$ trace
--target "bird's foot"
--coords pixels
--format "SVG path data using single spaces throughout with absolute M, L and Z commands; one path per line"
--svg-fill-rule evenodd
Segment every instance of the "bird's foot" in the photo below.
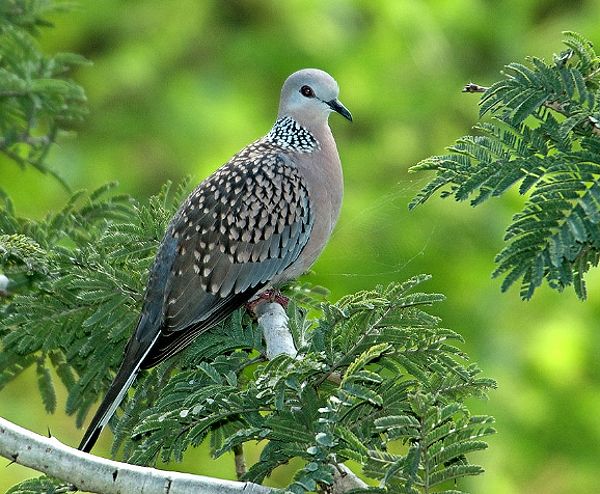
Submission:
M 250 313 L 255 314 L 255 310 L 260 304 L 265 303 L 277 303 L 286 309 L 289 303 L 289 298 L 281 294 L 281 292 L 277 290 L 273 289 L 269 289 L 262 292 L 253 299 L 246 303 L 245 307 Z

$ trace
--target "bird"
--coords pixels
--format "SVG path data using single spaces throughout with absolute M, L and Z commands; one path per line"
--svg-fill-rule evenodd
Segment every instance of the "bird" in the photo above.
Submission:
M 83 437 L 78 449 L 90 452 L 102 431 L 120 404 L 140 371 L 154 366 L 181 351 L 199 335 L 219 323 L 237 309 L 261 294 L 301 275 L 311 267 L 327 243 L 340 213 L 343 195 L 343 174 L 337 147 L 328 123 L 330 113 L 335 112 L 352 122 L 352 113 L 339 101 L 339 87 L 334 77 L 319 69 L 302 69 L 291 74 L 283 83 L 276 120 L 266 135 L 245 147 L 198 185 L 184 201 L 169 224 L 150 271 L 137 326 L 125 348 L 122 363 Z

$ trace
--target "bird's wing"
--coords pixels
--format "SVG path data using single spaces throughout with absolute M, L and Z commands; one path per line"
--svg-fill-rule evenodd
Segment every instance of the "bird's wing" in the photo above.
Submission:
M 146 312 L 153 312 L 152 305 L 160 304 L 160 334 L 142 363 L 142 369 L 153 366 L 184 348 L 199 333 L 217 324 L 295 262 L 309 239 L 313 221 L 307 188 L 293 161 L 285 155 L 249 148 L 245 154 L 238 155 L 201 184 L 187 199 L 172 222 L 163 243 L 166 254 L 159 253 L 154 271 L 170 266 L 169 272 L 162 274 L 164 290 L 160 293 L 149 287 L 145 303 Z M 152 335 L 143 335 L 144 327 L 139 327 L 135 337 L 150 339 Z M 148 330 L 155 334 L 156 326 L 150 323 Z

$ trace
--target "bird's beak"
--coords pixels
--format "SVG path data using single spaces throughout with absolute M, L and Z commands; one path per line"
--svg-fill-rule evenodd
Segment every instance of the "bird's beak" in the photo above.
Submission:
M 334 111 L 338 113 L 351 122 L 353 120 L 351 112 L 338 100 L 334 99 L 325 103 Z

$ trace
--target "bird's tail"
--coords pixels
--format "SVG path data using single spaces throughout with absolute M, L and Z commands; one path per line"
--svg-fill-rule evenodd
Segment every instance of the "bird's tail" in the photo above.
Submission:
M 139 370 L 139 362 L 132 368 L 131 363 L 127 364 L 127 358 L 118 372 L 102 402 L 96 413 L 90 423 L 82 439 L 78 449 L 85 452 L 90 452 L 97 440 L 101 432 L 123 400 L 129 388 L 132 384 Z

